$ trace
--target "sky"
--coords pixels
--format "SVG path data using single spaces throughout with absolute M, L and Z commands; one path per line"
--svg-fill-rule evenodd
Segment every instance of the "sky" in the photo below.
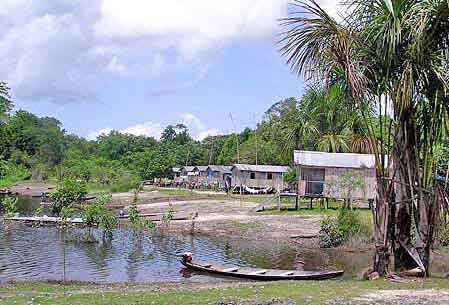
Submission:
M 16 109 L 23 109 L 41 116 L 53 116 L 60 120 L 67 132 L 93 139 L 101 133 L 107 133 L 113 129 L 132 134 L 159 137 L 163 128 L 169 124 L 183 123 L 188 126 L 194 138 L 200 140 L 209 135 L 224 134 L 255 126 L 269 106 L 286 97 L 300 97 L 304 87 L 304 81 L 292 73 L 278 51 L 277 36 L 280 30 L 277 20 L 287 14 L 288 0 L 229 0 L 225 2 L 212 0 L 3 0 L 0 9 L 0 79 L 8 82 Z M 320 4 L 332 13 L 336 11 L 335 1 L 321 0 Z

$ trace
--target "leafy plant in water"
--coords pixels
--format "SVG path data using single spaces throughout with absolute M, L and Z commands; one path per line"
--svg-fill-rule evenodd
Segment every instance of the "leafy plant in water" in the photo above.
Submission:
M 51 194 L 50 195 L 50 199 L 54 201 L 53 208 L 53 213 L 57 214 L 61 213 L 63 207 L 69 207 L 72 203 L 79 202 L 87 193 L 87 189 L 85 183 L 83 182 L 67 178 L 68 179 L 64 179 L 63 183 L 59 185 L 57 191 Z
M 143 227 L 149 231 L 152 232 L 156 229 L 156 225 L 153 221 L 149 219 L 145 219 L 144 221 L 143 219 Z
M 16 197 L 5 197 L 2 202 L 5 213 L 5 215 L 9 217 L 14 216 L 17 212 L 18 214 L 18 206 L 17 208 L 18 198 Z
M 36 217 L 42 216 L 44 212 L 44 210 L 42 206 L 40 206 L 35 210 L 34 215 Z
M 174 217 L 174 209 L 172 204 L 170 202 L 169 204 L 169 208 L 168 212 L 163 214 L 161 221 L 163 225 L 165 228 L 169 227 L 170 224 Z
M 83 206 L 82 218 L 86 225 L 90 227 L 97 225 L 102 229 L 104 234 L 110 238 L 113 236 L 113 232 L 117 227 L 119 222 L 117 217 L 113 213 L 108 210 L 106 206 L 111 200 L 111 196 L 109 195 L 103 195 L 98 198 L 93 202 L 89 204 Z
M 63 206 L 60 212 L 60 216 L 63 221 L 66 221 L 74 215 L 75 210 L 70 206 Z
M 128 218 L 132 225 L 133 230 L 139 230 L 142 228 L 142 224 L 136 204 L 132 204 L 129 209 L 128 212 Z

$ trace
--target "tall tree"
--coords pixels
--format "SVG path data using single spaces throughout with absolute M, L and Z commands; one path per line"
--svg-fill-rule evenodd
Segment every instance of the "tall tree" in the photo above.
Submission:
M 294 71 L 312 76 L 325 87 L 334 83 L 344 86 L 348 99 L 353 102 L 364 119 L 370 138 L 370 145 L 376 156 L 377 186 L 378 191 L 375 208 L 376 255 L 373 268 L 381 274 L 387 274 L 390 253 L 395 252 L 395 267 L 409 267 L 412 262 L 428 273 L 430 258 L 430 248 L 433 237 L 433 219 L 439 192 L 433 178 L 435 163 L 434 155 L 437 144 L 441 141 L 443 125 L 448 115 L 448 81 L 449 3 L 445 0 L 424 1 L 412 0 L 346 0 L 347 10 L 341 21 L 337 21 L 328 14 L 314 1 L 297 1 L 294 6 L 298 9 L 282 22 L 287 29 L 282 39 L 282 52 Z M 389 133 L 377 139 L 372 122 L 366 118 L 365 110 L 371 106 L 378 107 L 380 130 L 384 130 L 383 125 L 391 103 L 393 120 L 388 131 L 394 137 L 393 145 L 388 145 Z M 414 244 L 410 237 L 412 226 L 417 228 L 417 240 Z

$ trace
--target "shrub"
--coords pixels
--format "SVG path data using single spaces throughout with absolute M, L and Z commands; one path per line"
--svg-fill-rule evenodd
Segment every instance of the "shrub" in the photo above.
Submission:
M 85 183 L 67 178 L 63 182 L 63 183 L 59 185 L 55 193 L 50 194 L 50 198 L 54 201 L 53 208 L 53 213 L 58 214 L 60 213 L 63 207 L 69 207 L 72 203 L 79 202 L 87 193 L 87 189 Z
M 17 208 L 18 198 L 16 197 L 5 197 L 2 202 L 3 207 L 6 215 L 10 217 L 18 213 L 18 206 Z
M 111 191 L 112 192 L 126 192 L 133 189 L 137 189 L 140 185 L 140 181 L 138 177 L 127 172 L 124 172 L 122 176 L 118 177 L 112 182 Z
M 0 160 L 0 188 L 8 187 L 17 182 L 25 180 L 30 178 L 30 172 L 24 166 L 2 160 Z
M 93 202 L 89 204 L 83 206 L 82 218 L 87 226 L 91 226 L 98 225 L 108 237 L 112 238 L 113 234 L 113 230 L 118 226 L 118 218 L 111 212 L 107 209 L 106 204 L 110 202 L 111 196 L 108 194 L 101 196 Z
M 359 212 L 347 209 L 340 209 L 336 218 L 327 217 L 321 222 L 320 239 L 320 246 L 324 248 L 335 247 L 342 245 L 343 243 L 356 236 L 363 235 L 363 237 L 371 235 L 369 225 L 362 222 Z
M 106 204 L 111 201 L 111 196 L 109 195 L 103 195 L 101 196 L 91 203 L 82 206 L 82 218 L 84 222 L 86 225 L 91 226 L 99 224 L 101 220 L 102 215 L 106 212 L 107 212 Z
M 63 220 L 66 220 L 72 217 L 75 211 L 74 209 L 69 206 L 64 206 L 61 208 L 60 215 Z
M 442 224 L 438 229 L 438 239 L 442 247 L 443 246 L 449 246 L 449 224 Z
M 339 228 L 338 224 L 335 218 L 327 217 L 326 218 L 322 220 L 321 224 L 320 235 L 320 246 L 324 248 L 338 247 L 342 244 L 344 240 Z

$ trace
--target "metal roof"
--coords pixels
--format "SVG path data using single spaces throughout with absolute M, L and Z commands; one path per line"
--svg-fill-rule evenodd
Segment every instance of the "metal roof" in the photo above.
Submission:
M 181 168 L 175 167 L 173 167 L 172 170 L 172 172 L 176 172 L 174 173 L 180 172 Z
M 208 166 L 195 166 L 195 167 L 198 171 L 203 172 L 207 171 Z
M 208 167 L 211 171 L 215 172 L 230 173 L 231 173 L 232 166 L 214 165 L 209 165 Z
M 342 153 L 332 153 L 309 151 L 294 151 L 294 161 L 295 165 L 309 166 L 314 167 L 325 167 L 348 168 L 375 168 L 375 156 L 371 154 Z
M 289 166 L 282 166 L 262 165 L 258 165 L 240 164 L 236 164 L 231 168 L 233 169 L 235 168 L 240 171 L 262 172 L 280 173 L 284 173 L 288 171 L 289 170 Z
M 194 166 L 185 166 L 180 169 L 187 172 L 191 172 L 194 171 L 196 167 Z

